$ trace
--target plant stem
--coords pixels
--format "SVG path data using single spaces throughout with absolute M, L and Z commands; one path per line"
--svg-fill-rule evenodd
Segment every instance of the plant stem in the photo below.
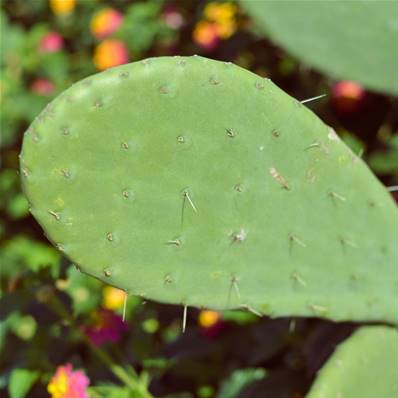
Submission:
M 113 374 L 125 385 L 132 390 L 140 393 L 143 398 L 153 398 L 146 388 L 127 372 L 125 370 L 122 366 L 115 364 L 111 357 L 108 353 L 95 345 L 91 341 L 81 330 L 76 324 L 75 320 L 68 312 L 64 305 L 55 294 L 54 294 L 49 304 L 52 309 L 62 318 L 68 321 L 72 327 L 74 327 L 79 333 L 83 339 L 89 346 L 93 352 L 103 363 L 107 365 Z

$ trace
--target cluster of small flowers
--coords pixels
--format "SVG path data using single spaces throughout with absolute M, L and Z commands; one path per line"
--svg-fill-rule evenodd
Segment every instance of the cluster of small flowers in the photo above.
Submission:
M 225 40 L 231 37 L 237 31 L 237 18 L 236 18 L 238 9 L 236 4 L 229 2 L 222 3 L 212 2 L 206 5 L 203 10 L 203 19 L 198 22 L 195 27 L 193 33 L 193 38 L 194 42 L 204 49 L 211 50 L 215 48 L 221 40 Z
M 87 388 L 89 384 L 89 379 L 82 370 L 78 370 L 74 371 L 71 364 L 67 362 L 67 364 L 59 366 L 47 387 L 48 392 L 51 396 L 51 398 L 90 398 L 87 392 Z

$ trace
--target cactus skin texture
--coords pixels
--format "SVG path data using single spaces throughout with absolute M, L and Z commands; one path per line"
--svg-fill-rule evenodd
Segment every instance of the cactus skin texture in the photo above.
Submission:
M 301 103 L 286 94 L 270 81 L 234 65 L 195 56 L 154 58 L 114 68 L 76 83 L 47 106 L 26 132 L 21 155 L 21 173 L 24 189 L 31 204 L 31 211 L 51 240 L 82 271 L 133 294 L 163 302 L 216 309 L 243 308 L 272 316 L 317 316 L 337 320 L 379 320 L 398 322 L 398 212 L 391 197 L 366 166 L 338 138 L 334 132 Z
M 389 94 L 398 95 L 397 53 L 396 49 L 398 38 L 398 1 L 368 1 L 364 0 L 348 1 L 264 1 L 240 0 L 241 5 L 253 18 L 256 22 L 260 31 L 294 55 L 306 63 L 335 78 L 356 81 L 373 90 Z M 372 63 L 368 62 L 371 54 Z
M 320 371 L 317 378 L 306 398 L 398 398 L 398 333 L 397 329 L 381 326 L 369 326 L 360 328 L 348 339 L 341 344 Z

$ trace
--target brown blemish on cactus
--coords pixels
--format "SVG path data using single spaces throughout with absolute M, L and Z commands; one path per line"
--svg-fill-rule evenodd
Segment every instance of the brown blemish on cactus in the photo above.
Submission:
M 167 284 L 165 285 L 173 283 L 173 280 L 171 275 L 170 274 L 166 274 L 164 278 L 164 284 Z
M 269 173 L 271 176 L 273 178 L 281 185 L 283 189 L 290 190 L 290 188 L 287 182 L 283 176 L 274 168 L 273 167 L 269 169 Z
M 64 178 L 70 178 L 71 175 L 69 170 L 67 169 L 61 169 L 61 173 Z
M 235 185 L 234 188 L 235 191 L 241 193 L 243 190 L 242 184 L 240 183 L 239 183 Z
M 376 207 L 376 203 L 372 200 L 369 200 L 368 202 L 368 206 L 371 208 L 375 208 Z
M 186 61 L 184 60 L 179 60 L 177 63 L 177 65 L 181 67 L 185 67 L 186 65 Z
M 47 212 L 51 215 L 58 221 L 60 220 L 60 214 L 51 210 L 50 210 Z
M 257 81 L 255 84 L 255 88 L 258 90 L 263 90 L 265 87 L 263 83 Z
M 162 94 L 168 94 L 169 92 L 169 90 L 167 86 L 164 85 L 159 87 L 159 92 Z
M 239 243 L 243 242 L 246 238 L 247 236 L 247 232 L 243 229 L 242 228 L 239 232 L 235 233 L 233 233 L 231 237 L 232 241 L 232 243 Z
M 62 127 L 61 126 L 61 131 L 63 135 L 68 135 L 70 134 L 70 130 L 69 127 L 64 127 L 66 126 Z
M 231 128 L 227 128 L 226 131 L 228 137 L 233 138 L 236 136 L 236 132 Z
M 102 106 L 104 105 L 102 100 L 98 99 L 94 102 L 94 107 L 97 109 L 104 107 Z

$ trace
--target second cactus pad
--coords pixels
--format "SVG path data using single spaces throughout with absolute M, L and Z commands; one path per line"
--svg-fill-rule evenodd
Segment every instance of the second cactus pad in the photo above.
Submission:
M 365 165 L 338 138 L 334 132 L 301 103 L 286 94 L 270 81 L 234 65 L 198 57 L 166 57 L 147 60 L 111 69 L 77 83 L 50 103 L 29 128 L 25 136 L 21 156 L 21 173 L 24 187 L 33 214 L 45 230 L 49 239 L 83 271 L 131 293 L 159 301 L 220 309 L 245 307 L 261 314 L 319 316 L 337 319 L 398 321 L 398 247 L 397 240 L 398 212 L 390 196 Z

